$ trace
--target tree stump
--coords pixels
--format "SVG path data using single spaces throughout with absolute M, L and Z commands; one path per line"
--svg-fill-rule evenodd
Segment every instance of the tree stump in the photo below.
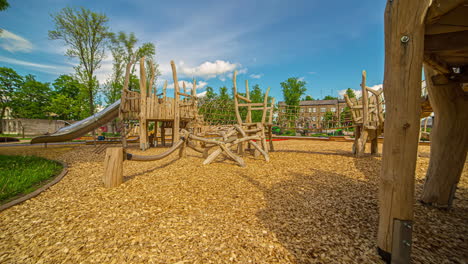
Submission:
M 109 188 L 116 187 L 120 185 L 123 181 L 123 170 L 124 152 L 122 147 L 116 147 L 112 148 L 107 148 L 106 153 L 104 164 L 104 171 L 103 178 L 104 187 Z

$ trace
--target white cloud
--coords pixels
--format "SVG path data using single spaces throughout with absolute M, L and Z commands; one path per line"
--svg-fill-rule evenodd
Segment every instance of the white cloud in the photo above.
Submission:
M 251 74 L 250 77 L 254 79 L 259 79 L 264 75 L 262 74 Z
M 28 40 L 7 30 L 3 29 L 2 33 L 0 35 L 0 47 L 10 52 L 31 52 L 33 48 L 33 47 L 32 43 Z
M 199 93 L 195 96 L 200 97 L 205 97 L 207 93 L 207 91 L 205 91 L 200 93 Z
M 36 68 L 37 70 L 48 73 L 60 74 L 73 72 L 73 68 L 72 67 L 64 66 L 52 65 L 35 63 L 6 57 L 2 56 L 0 56 L 0 61 L 11 64 L 20 65 L 28 67 Z
M 220 79 L 225 78 L 226 75 L 230 74 L 237 69 L 239 74 L 246 73 L 247 69 L 241 67 L 241 65 L 237 63 L 231 63 L 228 61 L 221 60 L 217 60 L 213 62 L 208 61 L 204 62 L 198 66 L 194 67 L 186 67 L 184 62 L 180 62 L 179 67 L 180 73 L 186 76 L 195 77 L 200 77 L 205 79 L 209 79 L 219 77 Z
M 179 80 L 178 82 L 180 90 L 183 91 L 183 84 L 185 83 L 188 92 L 189 91 L 192 89 L 193 83 L 188 81 L 183 80 Z M 208 83 L 203 81 L 197 81 L 196 89 L 201 89 L 205 87 Z M 174 89 L 174 84 L 173 82 L 168 84 L 167 89 Z M 164 81 L 163 82 L 164 84 Z
M 354 92 L 357 98 L 360 98 L 362 95 L 362 91 L 361 89 L 357 90 L 352 89 Z M 370 88 L 374 90 L 378 90 L 383 87 L 383 84 L 379 84 L 369 87 Z M 343 89 L 345 90 L 339 90 L 338 93 L 340 96 L 340 97 L 344 98 L 344 96 L 346 93 L 347 89 Z
M 300 77 L 299 76 L 298 81 L 304 81 L 305 79 L 305 77 Z
M 308 74 L 313 74 L 311 75 L 316 74 L 318 73 L 316 72 L 310 71 L 312 72 L 308 72 Z

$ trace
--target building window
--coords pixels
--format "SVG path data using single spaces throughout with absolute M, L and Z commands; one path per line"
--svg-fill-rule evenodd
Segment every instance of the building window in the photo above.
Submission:
M 331 112 L 336 112 L 336 108 L 333 107 L 329 110 L 331 110 Z
M 312 121 L 316 121 L 316 117 L 314 115 L 312 118 Z
M 326 112 L 326 108 L 320 108 L 321 113 L 322 112 Z
M 304 108 L 300 108 L 300 112 L 303 113 L 304 112 Z
M 316 112 L 316 108 L 313 108 L 313 112 L 315 113 Z
M 308 108 L 308 112 L 311 113 L 312 112 L 312 108 Z

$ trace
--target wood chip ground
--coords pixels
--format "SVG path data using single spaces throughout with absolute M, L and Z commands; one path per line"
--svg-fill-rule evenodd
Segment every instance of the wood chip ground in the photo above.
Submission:
M 31 154 L 64 161 L 70 165 L 69 173 L 63 180 L 35 198 L 0 213 L 0 263 L 267 263 L 382 263 L 376 252 L 376 232 L 378 217 L 377 192 L 381 158 L 368 156 L 357 159 L 350 154 L 351 143 L 331 142 L 280 141 L 276 143 L 277 152 L 272 152 L 269 164 L 260 159 L 246 158 L 247 168 L 242 168 L 227 160 L 218 160 L 212 164 L 203 167 L 201 154 L 189 151 L 187 158 L 179 160 L 176 154 L 162 161 L 138 162 L 126 161 L 124 165 L 125 183 L 115 189 L 103 189 L 101 182 L 104 154 L 94 154 L 94 146 L 65 146 L 0 148 L 0 154 Z M 413 256 L 413 263 L 465 263 L 468 259 L 468 170 L 466 165 L 452 210 L 446 211 L 425 207 L 415 201 L 415 222 Z M 416 198 L 421 191 L 429 159 L 429 146 L 420 146 L 417 167 Z M 148 155 L 161 152 L 165 149 L 150 149 L 144 153 L 132 148 L 133 153 Z

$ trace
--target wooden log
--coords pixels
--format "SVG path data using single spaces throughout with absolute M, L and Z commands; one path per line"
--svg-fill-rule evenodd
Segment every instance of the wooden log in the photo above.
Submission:
M 173 142 L 174 144 L 174 139 L 178 139 L 180 136 L 179 137 L 180 122 L 179 93 L 180 91 L 176 69 L 176 67 L 174 61 L 171 61 L 172 73 L 173 73 L 174 89 L 174 105 L 173 109 L 174 113 L 173 125 L 172 136 Z
M 234 96 L 235 112 L 237 121 L 239 125 L 242 125 L 243 122 L 241 116 L 239 112 L 238 98 L 236 82 L 237 71 L 234 71 L 233 76 L 233 88 Z
M 166 94 L 167 84 L 167 80 L 165 80 L 163 87 L 163 99 L 166 99 Z
M 252 121 L 252 115 L 251 110 L 252 112 L 251 105 L 247 104 L 247 113 L 246 122 L 251 123 Z M 245 80 L 246 90 L 246 97 L 249 101 L 250 100 L 249 85 L 248 80 Z M 261 104 L 257 106 L 262 106 L 262 104 Z M 238 106 L 242 106 L 241 104 Z
M 247 103 L 251 103 L 253 102 L 249 99 L 239 94 L 236 94 L 236 98 L 246 101 Z
M 368 94 L 366 87 L 366 72 L 364 69 L 362 72 L 362 80 L 361 84 L 362 96 L 362 120 L 363 124 L 360 136 L 357 140 L 356 151 L 356 156 L 361 157 L 359 156 L 363 156 L 365 152 L 365 148 L 368 137 L 368 132 L 366 128 L 367 128 L 369 115 Z
M 468 134 L 465 127 L 468 123 L 468 96 L 461 88 L 460 84 L 450 80 L 443 76 L 436 76 L 446 81 L 440 82 L 446 84 L 437 84 L 432 81 L 437 74 L 436 71 L 425 65 L 426 84 L 429 92 L 429 99 L 435 115 L 435 120 L 431 132 L 431 143 L 430 160 L 423 191 L 420 199 L 424 203 L 440 207 L 451 207 L 457 186 L 463 170 L 467 155 L 468 147 Z
M 107 148 L 104 163 L 104 172 L 102 180 L 105 188 L 110 188 L 119 186 L 123 181 L 123 171 L 124 151 L 122 147 L 115 147 L 111 148 Z
M 385 14 L 385 53 L 384 92 L 386 104 L 385 137 L 379 187 L 379 223 L 377 243 L 380 255 L 388 261 L 392 258 L 401 259 L 400 256 L 392 256 L 392 252 L 407 253 L 406 262 L 410 263 L 409 254 L 411 246 L 394 239 L 394 222 L 398 220 L 411 222 L 413 218 L 413 213 L 415 174 L 418 141 L 422 69 L 424 42 L 424 17 L 432 0 L 395 0 L 387 2 Z M 411 232 L 410 228 L 407 232 Z
M 178 142 L 174 144 L 171 148 L 164 152 L 157 155 L 145 156 L 139 155 L 135 155 L 130 153 L 126 153 L 126 158 L 127 160 L 140 161 L 153 161 L 162 159 L 168 156 L 180 148 L 185 144 L 185 140 L 179 140 Z
M 262 125 L 265 124 L 267 113 L 268 96 L 270 89 L 270 87 L 268 87 L 265 93 L 263 105 L 262 119 L 261 122 Z
M 145 57 L 141 57 L 140 60 L 140 116 L 140 148 L 141 150 L 145 150 L 149 148 L 149 142 L 147 130 L 148 129 L 147 122 L 148 118 L 147 107 L 147 93 L 146 80 L 145 61 Z

